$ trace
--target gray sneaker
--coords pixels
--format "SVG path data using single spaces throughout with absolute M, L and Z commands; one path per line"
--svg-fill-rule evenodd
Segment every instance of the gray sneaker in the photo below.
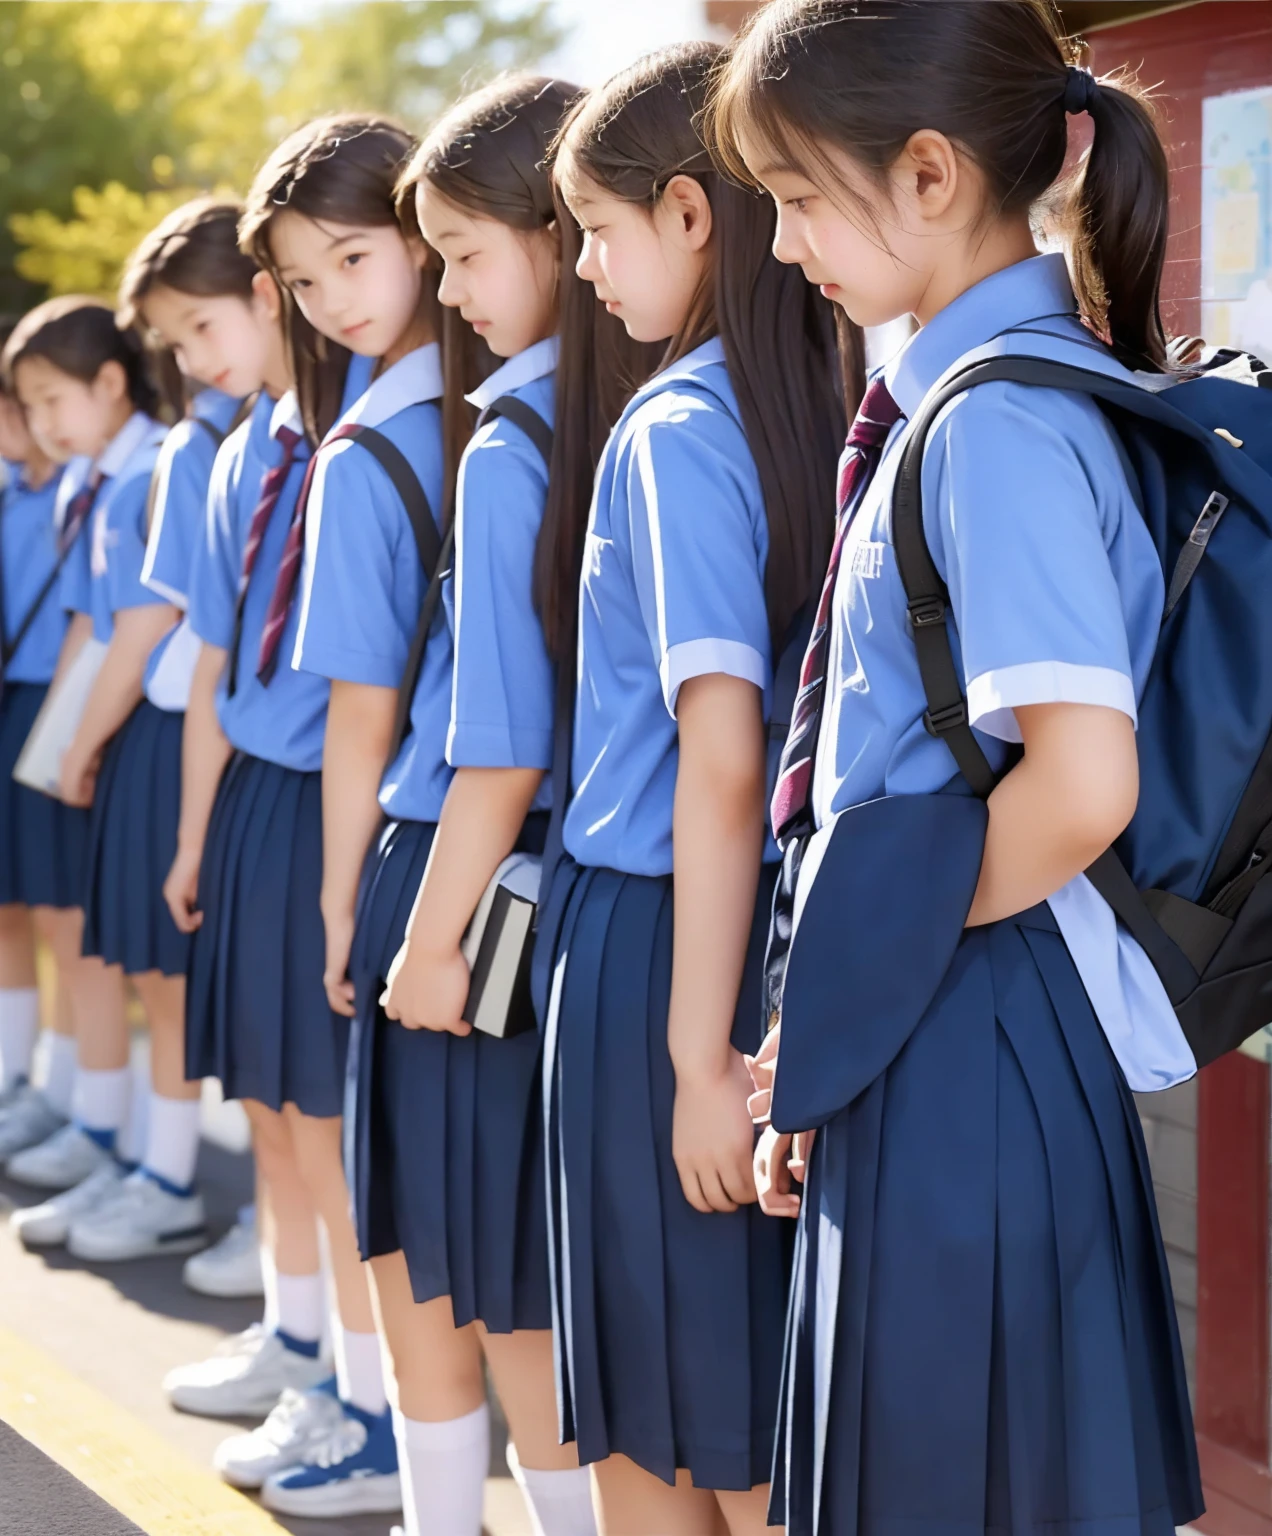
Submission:
M 124 1177 L 123 1169 L 112 1159 L 75 1186 L 36 1206 L 15 1210 L 10 1219 L 11 1225 L 28 1247 L 45 1247 L 59 1245 L 67 1241 L 72 1223 L 111 1200 L 121 1187 Z
M 65 1119 L 51 1104 L 41 1090 L 25 1082 L 4 1096 L 4 1101 L 0 1106 L 0 1163 L 19 1153 L 46 1141 L 65 1125 Z
M 115 1159 L 82 1129 L 72 1123 L 64 1125 L 45 1140 L 10 1157 L 6 1165 L 7 1176 L 14 1180 L 40 1188 L 55 1190 L 70 1189 L 80 1184 L 92 1173 Z

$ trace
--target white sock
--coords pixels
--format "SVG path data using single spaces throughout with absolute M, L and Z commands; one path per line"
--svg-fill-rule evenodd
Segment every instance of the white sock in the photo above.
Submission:
M 74 1037 L 51 1032 L 46 1036 L 45 1079 L 42 1091 L 50 1104 L 57 1112 L 67 1118 L 71 1116 L 73 1094 L 76 1077 L 76 1046 Z
M 37 988 L 0 988 L 0 1091 L 9 1090 L 20 1080 L 29 1078 L 39 1027 L 39 994 Z
M 147 1132 L 142 1162 L 145 1169 L 182 1190 L 188 1188 L 193 1182 L 199 1143 L 201 1105 L 199 1099 L 187 1100 L 171 1099 L 152 1092 L 150 1096 Z
M 405 1536 L 480 1536 L 485 1482 L 490 1456 L 490 1414 L 484 1403 L 478 1409 L 458 1419 L 437 1423 L 410 1420 L 394 1409 L 393 1420 L 399 1456 Z
M 506 1452 L 507 1465 L 522 1493 L 529 1511 L 533 1536 L 596 1536 L 590 1472 L 587 1467 L 547 1470 L 528 1469 L 521 1466 L 513 1443 L 509 1440 Z
M 325 1306 L 325 1291 L 321 1271 L 296 1275 L 278 1273 L 275 1269 L 274 1282 L 276 1317 L 275 1327 L 300 1342 L 318 1344 L 322 1337 Z
M 264 1302 L 262 1325 L 265 1333 L 276 1332 L 279 1326 L 279 1308 L 278 1275 L 272 1251 L 263 1243 L 259 1244 Z
M 350 1403 L 369 1414 L 382 1414 L 387 1405 L 383 1365 L 379 1339 L 376 1333 L 355 1332 L 344 1327 L 337 1319 L 333 1318 L 332 1326 L 338 1393 L 341 1400 Z
M 100 1133 L 107 1132 L 117 1134 L 123 1126 L 127 1117 L 132 1081 L 132 1072 L 130 1066 L 112 1070 L 77 1069 L 72 1100 L 73 1119 L 86 1130 Z
M 131 1165 L 142 1163 L 146 1152 L 149 1126 L 152 1091 L 148 1060 L 144 1056 L 139 1060 L 134 1058 L 132 1065 L 132 1084 L 128 1115 L 117 1139 L 116 1152 L 121 1161 Z

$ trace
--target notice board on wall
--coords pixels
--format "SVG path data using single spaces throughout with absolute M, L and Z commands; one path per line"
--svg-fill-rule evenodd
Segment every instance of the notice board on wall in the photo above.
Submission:
M 1201 289 L 1202 333 L 1211 344 L 1239 346 L 1272 361 L 1272 84 L 1205 98 L 1202 104 L 1202 230 Z

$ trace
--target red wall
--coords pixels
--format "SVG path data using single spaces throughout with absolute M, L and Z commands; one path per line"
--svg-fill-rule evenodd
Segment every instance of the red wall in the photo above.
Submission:
M 1090 33 L 1091 63 L 1098 74 L 1126 64 L 1138 70 L 1142 85 L 1161 85 L 1160 102 L 1173 171 L 1172 232 L 1165 287 L 1168 332 L 1196 333 L 1199 328 L 1201 173 L 1201 104 L 1204 97 L 1272 83 L 1272 5 L 1266 0 L 1219 0 Z

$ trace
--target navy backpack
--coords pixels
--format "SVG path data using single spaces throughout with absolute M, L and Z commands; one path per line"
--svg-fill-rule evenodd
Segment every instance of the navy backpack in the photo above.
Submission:
M 928 551 L 923 528 L 920 476 L 924 444 L 937 416 L 953 398 L 979 383 L 998 379 L 1091 395 L 1113 426 L 1165 573 L 1167 595 L 1159 639 L 1139 714 L 1140 799 L 1128 831 L 1086 874 L 1144 949 L 1164 984 L 1199 1067 L 1234 1048 L 1272 1019 L 1272 882 L 1263 878 L 1272 865 L 1272 387 L 1272 373 L 1244 353 L 1218 353 L 1209 366 L 1181 374 L 1111 375 L 1080 363 L 1020 354 L 973 358 L 932 392 L 915 419 L 898 468 L 893 503 L 893 537 L 928 707 L 924 724 L 948 745 L 972 792 L 986 798 L 997 781 L 972 731 L 947 627 L 948 595 Z M 1093 341 L 1106 369 L 1109 353 Z

